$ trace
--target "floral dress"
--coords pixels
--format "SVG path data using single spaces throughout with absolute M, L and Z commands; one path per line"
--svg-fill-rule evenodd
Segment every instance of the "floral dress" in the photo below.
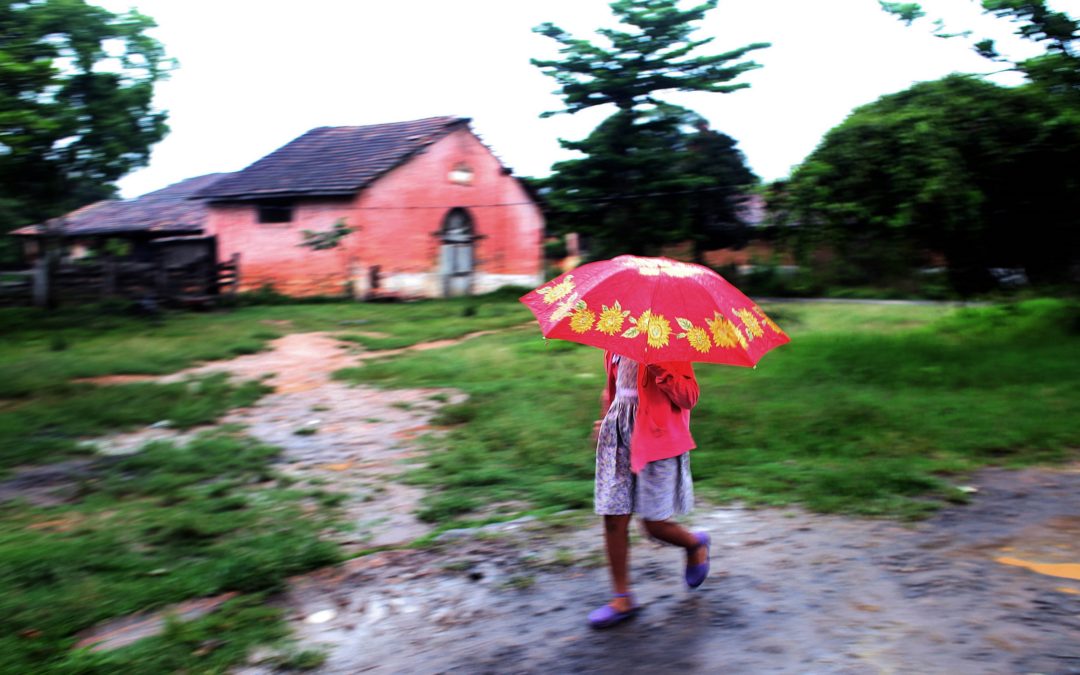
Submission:
M 693 490 L 688 451 L 678 456 L 648 463 L 636 477 L 631 470 L 629 446 L 638 404 L 638 391 L 637 386 L 638 364 L 633 360 L 615 355 L 613 359 L 617 369 L 615 396 L 600 427 L 596 456 L 595 511 L 601 515 L 623 515 L 636 513 L 646 520 L 665 520 L 674 516 L 687 513 L 693 508 Z

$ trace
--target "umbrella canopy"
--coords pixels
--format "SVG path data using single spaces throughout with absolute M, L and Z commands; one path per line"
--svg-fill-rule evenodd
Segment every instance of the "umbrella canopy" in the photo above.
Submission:
M 544 337 L 568 340 L 609 350 L 646 364 L 671 361 L 706 362 L 753 367 L 766 352 L 789 341 L 788 336 L 757 305 L 717 273 L 707 267 L 667 259 L 624 255 L 613 259 L 585 264 L 560 276 L 519 298 L 535 314 Z

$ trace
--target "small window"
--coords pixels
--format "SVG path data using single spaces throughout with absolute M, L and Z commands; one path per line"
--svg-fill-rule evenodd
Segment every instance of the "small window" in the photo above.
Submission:
M 448 174 L 448 178 L 450 182 L 460 185 L 471 185 L 473 181 L 474 173 L 473 169 L 463 162 L 459 162 Z
M 288 223 L 293 221 L 293 206 L 292 202 L 287 201 L 269 202 L 257 204 L 257 216 L 259 224 Z

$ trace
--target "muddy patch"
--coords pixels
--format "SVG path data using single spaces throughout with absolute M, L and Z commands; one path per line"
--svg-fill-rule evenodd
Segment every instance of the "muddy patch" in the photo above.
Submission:
M 351 528 L 333 537 L 350 552 L 372 547 L 409 543 L 431 529 L 414 516 L 423 492 L 400 482 L 400 474 L 418 461 L 418 448 L 424 436 L 439 433 L 430 423 L 440 406 L 463 401 L 465 396 L 458 391 L 429 389 L 384 391 L 333 381 L 332 372 L 387 352 L 368 352 L 325 333 L 297 333 L 274 340 L 266 351 L 191 368 L 165 377 L 115 376 L 93 379 L 96 384 L 114 384 L 151 379 L 167 382 L 180 381 L 190 377 L 222 372 L 237 380 L 261 380 L 274 389 L 253 406 L 231 411 L 215 425 L 238 425 L 253 438 L 282 448 L 279 471 L 327 494 L 328 498 L 339 501 Z M 38 504 L 59 503 L 77 494 L 79 482 L 93 471 L 93 460 L 79 460 L 41 467 L 25 467 L 0 484 L 0 500 L 23 498 Z M 167 419 L 142 429 L 88 440 L 101 456 L 131 454 L 151 442 L 185 443 L 206 429 L 179 431 L 171 428 Z M 455 341 L 442 341 L 391 352 L 437 348 Z

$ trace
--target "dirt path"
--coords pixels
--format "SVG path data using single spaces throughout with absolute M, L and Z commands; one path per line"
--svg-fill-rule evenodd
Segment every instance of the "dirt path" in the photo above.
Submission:
M 245 434 L 283 449 L 279 470 L 324 490 L 345 495 L 343 506 L 355 529 L 338 537 L 347 550 L 408 543 L 430 530 L 414 516 L 423 492 L 394 480 L 416 456 L 415 438 L 432 430 L 427 424 L 441 405 L 461 401 L 464 395 L 453 390 L 421 389 L 385 391 L 333 381 L 332 373 L 367 358 L 406 351 L 368 352 L 325 333 L 296 333 L 274 340 L 265 351 L 225 361 L 209 363 L 168 376 L 162 381 L 177 381 L 195 375 L 225 372 L 237 380 L 261 379 L 275 390 L 252 406 L 232 411 L 218 423 L 243 425 Z M 135 432 L 112 435 L 95 441 L 103 454 L 131 453 L 154 439 L 181 442 L 199 431 L 181 433 L 160 425 Z M 453 343 L 449 341 L 412 346 L 409 350 L 431 349 Z
M 598 559 L 600 535 L 591 518 L 560 528 L 535 522 L 492 527 L 482 536 L 447 537 L 438 549 L 420 552 L 389 551 L 294 581 L 285 603 L 305 647 L 321 646 L 330 654 L 320 673 L 762 673 L 911 674 L 1080 673 L 1080 467 L 1061 470 L 985 471 L 976 478 L 979 491 L 972 504 L 951 508 L 918 525 L 814 515 L 791 509 L 712 508 L 697 513 L 694 523 L 714 533 L 714 574 L 700 590 L 689 594 L 682 585 L 679 552 L 637 541 L 632 562 L 638 599 L 646 608 L 633 622 L 603 633 L 584 627 L 584 614 L 607 599 L 606 572 Z M 254 665 L 238 670 L 245 675 L 273 672 Z M 1039 573 L 1021 565 L 1035 562 L 1050 564 Z

